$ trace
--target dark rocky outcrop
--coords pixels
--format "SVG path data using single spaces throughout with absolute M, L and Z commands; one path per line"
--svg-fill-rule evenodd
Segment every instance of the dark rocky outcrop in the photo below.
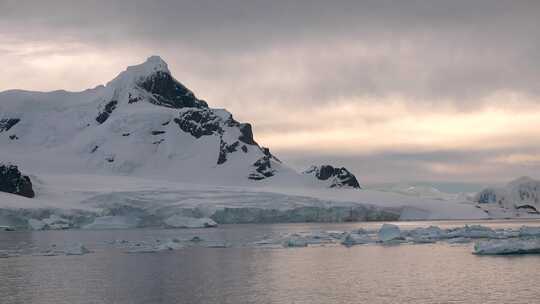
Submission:
M 223 130 L 221 127 L 219 119 L 211 110 L 206 109 L 206 110 L 191 109 L 181 113 L 179 117 L 172 120 L 179 126 L 182 131 L 189 133 L 196 138 L 200 138 L 202 136 L 206 136 L 211 135 L 217 133 L 222 134 Z
M 109 117 L 111 113 L 115 110 L 118 103 L 118 101 L 116 100 L 112 100 L 105 105 L 103 111 L 101 111 L 95 119 L 99 124 L 103 124 Z
M 168 73 L 162 71 L 158 71 L 143 81 L 139 83 L 139 86 L 148 92 L 152 94 L 153 98 L 150 102 L 157 105 L 173 108 L 183 108 L 187 107 L 200 108 L 207 108 L 208 106 L 206 102 L 196 98 L 193 92 L 177 81 Z
M 29 177 L 24 175 L 19 171 L 18 167 L 14 165 L 4 164 L 0 164 L 0 191 L 14 194 L 19 195 L 30 198 L 34 198 L 35 194 L 33 190 L 31 181 Z
M 253 165 L 255 168 L 255 172 L 252 172 L 248 177 L 249 179 L 256 180 L 261 180 L 270 177 L 274 176 L 276 171 L 272 168 L 271 162 L 272 156 L 270 155 L 266 155 L 256 161 Z
M 348 187 L 360 189 L 361 188 L 355 176 L 344 167 L 338 168 L 328 165 L 323 165 L 319 167 L 314 166 L 304 172 L 304 174 L 309 174 L 314 175 L 317 179 L 322 180 L 330 180 L 330 188 L 339 187 Z
M 4 119 L 0 119 L 0 133 L 6 131 L 7 131 L 10 129 L 19 122 L 20 122 L 20 119 L 16 118 L 8 118 Z
M 251 124 L 247 123 L 242 123 L 238 125 L 239 129 L 240 129 L 241 135 L 239 138 L 239 140 L 249 145 L 257 145 L 257 144 L 254 140 L 253 135 L 252 128 Z
M 228 144 L 222 140 L 221 139 L 220 146 L 220 151 L 217 163 L 219 165 L 225 163 L 227 159 L 227 155 L 229 154 L 237 151 L 237 147 L 239 146 L 239 142 L 237 141 L 232 144 Z

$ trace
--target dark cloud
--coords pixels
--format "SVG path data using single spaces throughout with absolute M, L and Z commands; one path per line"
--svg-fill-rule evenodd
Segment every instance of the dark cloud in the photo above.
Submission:
M 329 102 L 336 98 L 366 95 L 385 96 L 389 94 L 401 94 L 409 97 L 437 102 L 449 99 L 459 106 L 466 107 L 477 104 L 477 100 L 496 91 L 507 90 L 537 95 L 540 76 L 540 1 L 494 1 L 484 0 L 464 1 L 330 1 L 318 0 L 286 1 L 239 0 L 219 1 L 202 0 L 192 1 L 161 0 L 83 1 L 53 0 L 47 1 L 3 0 L 0 4 L 0 33 L 13 34 L 30 39 L 68 39 L 110 48 L 133 45 L 179 57 L 188 52 L 206 54 L 219 69 L 209 69 L 208 78 L 237 78 L 242 82 L 242 73 L 250 73 L 245 69 L 257 69 L 256 65 L 243 66 L 246 59 L 253 58 L 273 64 L 272 50 L 281 51 L 284 58 L 277 62 L 285 74 L 295 61 L 294 71 L 304 76 L 303 84 L 284 87 L 279 83 L 274 87 L 271 83 L 255 89 L 279 92 L 282 99 L 294 98 L 298 102 Z M 203 71 L 209 63 L 192 62 L 182 67 L 189 72 Z
M 490 96 L 499 92 L 510 92 L 526 97 L 527 102 L 540 100 L 540 1 L 446 0 L 374 0 L 370 1 L 350 0 L 333 1 L 323 0 L 192 0 L 160 0 L 81 1 L 65 0 L 0 0 L 0 52 L 11 76 L 2 81 L 20 78 L 15 84 L 44 80 L 32 64 L 22 59 L 81 53 L 95 61 L 104 56 L 114 56 L 115 68 L 107 68 L 106 77 L 84 65 L 89 73 L 77 73 L 77 67 L 70 67 L 64 83 L 73 82 L 72 87 L 83 89 L 96 84 L 86 85 L 84 77 L 106 82 L 125 64 L 137 64 L 126 61 L 158 53 L 167 60 L 176 77 L 213 105 L 228 108 L 240 119 L 254 122 L 255 131 L 280 134 L 300 130 L 317 134 L 321 128 L 335 127 L 347 132 L 365 132 L 352 127 L 359 125 L 382 125 L 395 117 L 377 112 L 356 115 L 318 115 L 315 122 L 304 116 L 317 111 L 321 112 L 344 103 L 392 103 L 396 95 L 408 104 L 402 115 L 416 114 L 415 109 L 453 115 L 455 110 L 480 111 L 485 104 L 496 102 Z M 421 152 L 401 147 L 375 154 L 351 156 L 336 149 L 334 154 L 316 153 L 307 156 L 304 152 L 278 151 L 278 155 L 303 169 L 313 163 L 329 162 L 350 167 L 365 181 L 442 179 L 477 179 L 527 174 L 535 175 L 540 168 L 539 164 L 491 163 L 492 159 L 520 153 L 539 154 L 534 146 L 516 145 L 506 150 L 445 151 Z M 67 61 L 57 61 L 77 65 L 77 56 Z M 12 88 L 11 84 L 2 83 L 0 89 Z M 61 66 L 54 75 L 64 75 Z M 48 47 L 32 49 L 34 44 Z M 471 168 L 471 172 L 462 171 L 464 166 Z M 42 59 L 41 71 L 47 68 Z M 17 44 L 25 45 L 22 52 Z

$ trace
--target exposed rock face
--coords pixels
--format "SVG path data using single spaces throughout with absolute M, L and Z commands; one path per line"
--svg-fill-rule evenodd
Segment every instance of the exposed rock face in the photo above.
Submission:
M 32 184 L 29 177 L 24 175 L 19 171 L 17 166 L 13 165 L 8 165 L 0 163 L 0 191 L 19 195 L 24 196 L 30 198 L 34 198 L 35 194 L 32 187 Z
M 272 166 L 272 162 L 281 163 L 281 161 L 271 154 L 268 148 L 263 147 L 262 149 L 264 156 L 256 161 L 253 165 L 254 171 L 249 174 L 248 178 L 254 180 L 262 180 L 273 176 L 276 174 L 276 170 Z
M 100 124 L 104 123 L 109 117 L 116 108 L 118 101 L 116 100 L 112 100 L 105 105 L 103 110 L 99 113 L 95 120 Z
M 329 187 L 333 188 L 336 187 L 348 187 L 360 189 L 361 188 L 355 176 L 344 167 L 340 168 L 336 168 L 332 166 L 328 165 L 323 165 L 319 167 L 313 166 L 304 172 L 303 174 L 314 175 L 317 179 L 330 182 Z
M 183 108 L 187 107 L 202 108 L 207 108 L 208 106 L 206 102 L 196 98 L 193 92 L 177 81 L 168 73 L 159 70 L 150 77 L 139 83 L 140 87 L 151 93 L 153 97 L 150 102 L 157 105 L 175 108 Z
M 249 179 L 256 180 L 261 180 L 270 177 L 274 176 L 275 172 L 272 167 L 271 162 L 271 156 L 267 155 L 265 155 L 265 156 L 257 160 L 253 165 L 255 168 L 254 172 L 253 172 L 249 175 Z
M 3 132 L 7 131 L 10 129 L 20 121 L 20 119 L 16 118 L 7 118 L 5 119 L 0 119 L 0 133 Z
M 214 114 L 211 110 L 207 109 L 190 109 L 181 113 L 179 117 L 174 119 L 174 121 L 180 128 L 183 132 L 189 133 L 196 138 L 199 138 L 203 136 L 207 136 L 211 135 L 215 133 L 222 134 L 223 130 L 220 125 L 220 121 L 219 117 Z

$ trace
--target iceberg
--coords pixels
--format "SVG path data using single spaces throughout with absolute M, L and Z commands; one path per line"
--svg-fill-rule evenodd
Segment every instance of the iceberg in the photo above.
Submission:
M 380 240 L 380 241 L 385 242 L 402 239 L 400 228 L 396 225 L 384 223 L 378 232 L 378 236 Z
M 366 234 L 350 233 L 349 232 L 341 242 L 341 244 L 346 246 L 348 247 L 356 245 L 363 244 L 373 243 L 374 239 L 370 236 Z
M 540 239 L 507 239 L 503 240 L 490 240 L 477 242 L 474 246 L 473 253 L 479 255 L 497 255 L 520 254 L 531 254 L 533 253 L 540 254 Z

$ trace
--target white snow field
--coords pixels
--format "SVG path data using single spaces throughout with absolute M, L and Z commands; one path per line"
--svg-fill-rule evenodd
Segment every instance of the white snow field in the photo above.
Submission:
M 142 64 L 129 67 L 106 85 L 79 92 L 54 91 L 45 93 L 14 90 L 0 92 L 0 162 L 17 164 L 23 173 L 30 176 L 36 195 L 33 199 L 0 192 L 0 226 L 34 229 L 65 229 L 72 228 L 103 229 L 157 226 L 168 227 L 194 227 L 228 223 L 285 222 L 317 221 L 326 222 L 381 220 L 447 219 L 480 219 L 497 217 L 536 216 L 523 210 L 495 213 L 478 208 L 478 204 L 453 195 L 443 195 L 435 189 L 409 189 L 394 191 L 382 191 L 350 187 L 356 179 L 344 168 L 336 168 L 324 174 L 300 173 L 285 164 L 256 142 L 250 124 L 238 122 L 225 109 L 214 109 L 173 78 L 165 62 L 154 55 Z

